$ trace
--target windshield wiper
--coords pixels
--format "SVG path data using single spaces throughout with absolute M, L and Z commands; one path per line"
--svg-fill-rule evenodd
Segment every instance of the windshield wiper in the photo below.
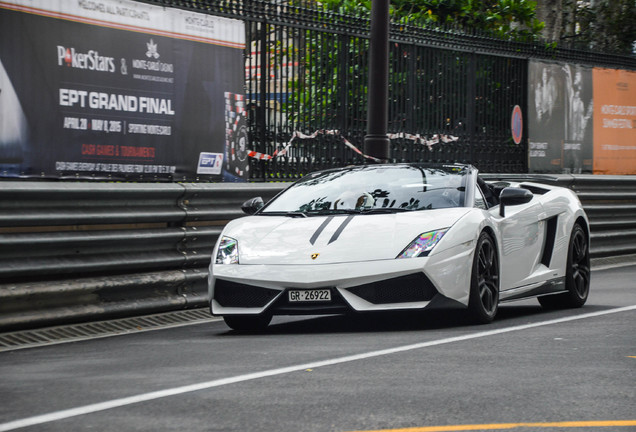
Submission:
M 305 218 L 313 216 L 322 216 L 344 214 L 353 215 L 364 214 L 362 215 L 373 214 L 388 214 L 413 211 L 412 209 L 400 208 L 371 208 L 367 209 L 341 209 L 303 212 L 299 211 L 276 211 L 259 213 L 259 215 L 270 216 L 283 216 L 295 218 Z
M 295 218 L 302 217 L 300 218 L 304 218 L 308 217 L 306 213 L 297 211 L 292 211 L 284 213 L 284 216 Z
M 400 208 L 387 208 L 379 208 L 357 209 L 333 209 L 329 210 L 313 211 L 307 212 L 306 216 L 320 216 L 331 215 L 346 214 L 350 215 L 367 214 L 387 214 L 403 212 L 414 211 L 412 209 Z
M 323 216 L 327 215 L 348 214 L 359 214 L 360 212 L 359 210 L 351 209 L 328 209 L 326 210 L 310 211 L 306 214 L 309 216 Z
M 360 210 L 359 213 L 364 214 L 388 214 L 395 213 L 412 211 L 411 209 L 401 208 L 392 208 L 386 207 L 384 208 L 373 208 Z
M 258 215 L 271 216 L 285 216 L 287 217 L 298 218 L 298 217 L 305 218 L 309 216 L 306 213 L 297 211 L 273 211 L 271 212 L 264 212 L 258 213 Z

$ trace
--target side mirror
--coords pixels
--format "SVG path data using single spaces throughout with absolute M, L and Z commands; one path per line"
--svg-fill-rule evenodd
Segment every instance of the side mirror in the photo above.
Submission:
M 501 192 L 499 197 L 500 203 L 500 216 L 505 218 L 505 206 L 525 204 L 532 200 L 533 196 L 532 192 L 526 189 L 513 187 L 505 187 Z
M 256 197 L 251 199 L 250 199 L 243 203 L 241 207 L 242 211 L 248 215 L 252 215 L 254 214 L 260 209 L 264 206 L 264 202 L 262 198 L 260 197 Z

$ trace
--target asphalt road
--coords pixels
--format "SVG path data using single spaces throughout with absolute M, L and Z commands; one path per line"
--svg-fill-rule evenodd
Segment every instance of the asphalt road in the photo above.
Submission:
M 491 325 L 475 326 L 464 321 L 460 313 L 438 312 L 360 317 L 276 318 L 267 334 L 242 336 L 231 331 L 220 321 L 0 353 L 0 430 L 51 431 L 338 431 L 380 430 L 441 431 L 466 430 L 636 431 L 636 266 L 593 272 L 592 291 L 586 306 L 578 310 L 542 311 L 535 299 L 501 305 L 499 318 Z

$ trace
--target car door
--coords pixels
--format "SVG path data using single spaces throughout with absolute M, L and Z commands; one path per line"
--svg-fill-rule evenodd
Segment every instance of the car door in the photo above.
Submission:
M 505 217 L 499 216 L 499 206 L 489 210 L 493 218 L 499 226 L 500 237 L 498 242 L 500 250 L 500 292 L 532 283 L 533 274 L 539 265 L 543 243 L 545 226 L 544 217 L 544 209 L 538 197 L 534 196 L 530 202 L 521 205 L 507 206 L 505 210 Z

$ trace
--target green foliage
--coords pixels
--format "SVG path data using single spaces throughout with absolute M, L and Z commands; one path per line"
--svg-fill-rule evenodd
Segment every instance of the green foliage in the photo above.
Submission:
M 390 0 L 392 22 L 425 27 L 438 27 L 459 29 L 463 31 L 495 37 L 503 40 L 526 41 L 538 41 L 545 24 L 536 18 L 536 1 L 522 0 Z M 573 9 L 569 16 L 564 17 L 565 21 L 575 17 L 572 33 L 563 35 L 564 42 L 575 42 L 581 48 L 627 55 L 636 53 L 636 2 L 632 0 L 609 0 L 581 1 L 571 0 L 569 4 Z M 325 0 L 321 1 L 309 0 L 308 3 L 314 3 L 331 12 L 366 17 L 370 15 L 371 1 L 341 0 Z
M 294 124 L 296 129 L 305 130 L 343 128 L 351 119 L 342 116 L 344 112 L 355 113 L 357 108 L 359 118 L 366 118 L 366 114 L 360 112 L 366 109 L 367 84 L 367 61 L 360 58 L 367 53 L 369 43 L 367 39 L 341 35 L 319 31 L 298 29 L 294 35 L 290 34 L 286 44 L 277 46 L 277 53 L 288 61 L 292 57 L 298 64 L 295 74 L 286 80 L 290 97 L 280 106 L 290 123 Z
M 308 130 L 319 128 L 350 128 L 355 124 L 363 125 L 366 121 L 367 91 L 368 40 L 312 30 L 298 30 L 293 45 L 286 47 L 277 46 L 277 52 L 290 56 L 290 50 L 295 50 L 299 65 L 298 72 L 288 80 L 290 96 L 279 108 L 297 129 Z M 454 28 L 508 40 L 537 39 L 543 26 L 535 17 L 535 2 L 524 0 L 390 0 L 390 11 L 393 22 L 412 26 Z M 345 0 L 300 0 L 298 4 L 303 7 L 318 7 L 333 13 L 362 17 L 370 17 L 371 1 Z M 405 71 L 401 71 L 394 62 L 399 60 L 400 53 L 391 53 L 390 89 L 393 96 L 402 99 L 409 99 L 406 84 L 409 80 Z M 432 116 L 428 123 L 438 122 L 437 117 L 445 119 L 451 116 L 446 113 Z M 437 100 L 427 111 L 433 113 L 441 109 Z M 395 125 L 399 129 L 406 127 L 398 121 Z M 417 64 L 420 73 L 424 66 Z M 435 72 L 427 71 L 427 76 Z M 437 97 L 431 93 L 430 98 Z
M 356 1 L 350 0 L 323 0 L 325 1 L 316 2 L 321 5 L 326 10 L 342 14 L 360 16 L 367 16 L 370 14 L 371 6 L 371 0 Z
M 538 39 L 544 24 L 536 19 L 535 9 L 537 2 L 526 0 L 486 0 L 482 1 L 470 0 L 391 0 L 390 4 L 392 20 L 397 23 L 428 27 L 449 27 L 460 28 L 466 31 L 481 33 L 507 40 L 523 40 Z M 320 3 L 325 10 L 346 14 L 353 14 L 359 16 L 370 16 L 371 1 L 339 0 L 327 0 Z
M 356 120 L 363 121 L 366 116 L 367 80 L 366 72 L 367 60 L 360 58 L 366 56 L 368 41 L 362 39 L 341 44 L 331 35 L 307 30 L 298 40 L 303 42 L 299 52 L 302 65 L 300 72 L 291 82 L 292 97 L 281 107 L 290 119 L 302 128 L 303 125 L 342 126 L 342 112 L 355 113 Z M 536 21 L 535 10 L 536 2 L 524 0 L 487 0 L 483 1 L 465 0 L 390 0 L 390 11 L 393 22 L 424 27 L 452 27 L 509 40 L 537 39 L 544 24 Z M 363 17 L 370 17 L 371 0 L 331 0 L 313 1 L 300 1 L 304 7 L 316 6 L 333 13 Z M 399 90 L 406 81 L 405 75 L 392 72 L 390 87 Z
M 636 54 L 636 2 L 632 0 L 598 0 L 594 2 L 582 2 L 576 13 L 577 31 L 575 35 L 564 35 L 597 51 L 612 52 L 625 55 Z

